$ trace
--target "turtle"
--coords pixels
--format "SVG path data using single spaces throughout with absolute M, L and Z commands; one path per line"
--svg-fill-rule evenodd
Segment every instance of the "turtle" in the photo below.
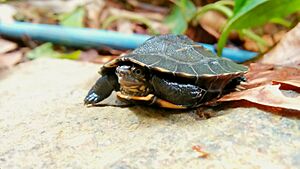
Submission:
M 116 91 L 117 98 L 124 102 L 136 104 L 155 105 L 163 108 L 176 109 L 184 109 L 195 108 L 218 98 L 228 91 L 232 91 L 242 81 L 244 81 L 244 75 L 248 69 L 247 67 L 216 55 L 190 39 L 184 35 L 178 35 L 169 34 L 154 36 L 145 41 L 142 45 L 137 48 L 130 53 L 126 54 L 104 64 L 100 70 L 101 77 L 96 82 L 90 90 L 84 100 L 84 104 L 95 105 L 111 95 L 112 91 Z

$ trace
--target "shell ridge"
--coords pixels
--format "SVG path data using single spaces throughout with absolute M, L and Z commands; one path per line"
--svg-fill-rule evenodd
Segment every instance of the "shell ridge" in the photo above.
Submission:
M 206 64 L 209 69 L 213 74 L 217 74 L 210 66 L 209 64 Z
M 149 67 L 153 66 L 158 63 L 161 62 L 162 58 L 160 58 L 160 59 L 152 64 L 148 65 Z
M 178 66 L 177 64 L 174 70 L 174 71 L 171 72 L 175 73 L 177 71 L 178 67 Z
M 232 71 L 228 70 L 224 67 L 218 62 L 217 63 L 220 67 L 222 69 L 227 72 L 231 72 Z
M 189 66 L 197 76 L 198 77 L 199 76 L 198 71 L 197 73 L 192 65 L 189 65 Z

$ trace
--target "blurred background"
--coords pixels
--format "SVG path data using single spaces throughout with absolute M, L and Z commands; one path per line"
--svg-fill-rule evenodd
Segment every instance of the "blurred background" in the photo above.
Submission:
M 127 47 L 121 48 L 115 48 L 109 45 L 93 44 L 92 47 L 88 45 L 76 45 L 77 37 L 86 37 L 90 36 L 88 40 L 92 43 L 101 38 L 79 33 L 77 35 L 76 30 L 82 28 L 89 28 L 99 30 L 107 30 L 122 33 L 115 36 L 142 34 L 147 35 L 166 34 L 170 33 L 177 34 L 184 34 L 195 41 L 212 45 L 217 51 L 220 56 L 224 47 L 232 49 L 240 49 L 255 52 L 261 54 L 269 50 L 284 37 L 285 34 L 294 27 L 300 21 L 299 4 L 299 0 L 290 1 L 282 0 L 266 0 L 260 1 L 242 0 L 150 0 L 50 0 L 1 0 L 0 9 L 1 12 L 0 17 L 1 22 L 0 27 L 0 69 L 6 69 L 19 63 L 29 61 L 41 57 L 47 57 L 77 60 L 92 62 L 101 64 L 117 57 L 122 53 L 126 52 L 131 49 Z M 43 27 L 43 34 L 32 36 L 30 35 L 36 33 L 34 29 L 30 27 L 25 28 L 31 31 L 31 34 L 22 33 L 18 34 L 13 31 L 20 32 L 20 25 L 9 25 L 15 21 L 28 23 L 28 25 L 47 24 L 61 26 L 75 29 L 75 31 L 69 39 L 60 39 L 49 42 L 40 37 L 49 33 L 51 28 Z M 51 38 L 55 39 L 55 34 L 51 34 Z M 66 30 L 61 29 L 62 33 Z M 146 37 L 137 44 L 141 43 Z

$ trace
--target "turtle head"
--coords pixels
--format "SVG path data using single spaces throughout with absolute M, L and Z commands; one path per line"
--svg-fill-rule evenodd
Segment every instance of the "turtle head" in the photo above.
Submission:
M 120 92 L 126 95 L 137 96 L 145 96 L 149 94 L 151 90 L 150 91 L 150 86 L 147 82 L 145 71 L 141 66 L 133 65 L 121 65 L 116 68 L 116 73 L 118 77 L 118 79 L 120 86 Z

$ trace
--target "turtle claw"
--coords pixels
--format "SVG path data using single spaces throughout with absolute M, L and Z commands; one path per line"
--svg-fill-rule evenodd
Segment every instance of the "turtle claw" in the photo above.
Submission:
M 91 93 L 89 93 L 84 100 L 84 104 L 86 105 L 91 104 L 93 105 L 101 101 L 101 97 L 95 93 L 93 92 Z

